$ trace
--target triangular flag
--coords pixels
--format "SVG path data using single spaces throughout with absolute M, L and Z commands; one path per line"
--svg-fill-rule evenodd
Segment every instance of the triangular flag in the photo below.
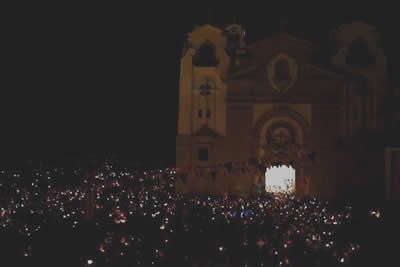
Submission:
M 211 177 L 213 181 L 215 181 L 217 176 L 217 169 L 215 168 L 211 170 Z
M 230 161 L 224 164 L 226 165 L 224 165 L 226 172 L 227 170 L 227 175 L 230 175 L 232 171 L 233 165 L 232 161 Z

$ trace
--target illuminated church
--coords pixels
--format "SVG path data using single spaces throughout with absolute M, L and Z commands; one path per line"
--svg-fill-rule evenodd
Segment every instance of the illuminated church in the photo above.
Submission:
M 323 64 L 315 58 L 320 46 L 307 40 L 300 39 L 283 31 L 276 35 L 250 44 L 246 43 L 245 29 L 240 25 L 235 24 L 220 28 L 208 24 L 195 27 L 187 37 L 181 59 L 179 93 L 179 113 L 176 152 L 177 167 L 184 175 L 184 179 L 177 179 L 176 189 L 181 193 L 202 192 L 217 194 L 228 193 L 242 195 L 252 194 L 260 184 L 267 187 L 269 182 L 279 178 L 268 177 L 268 171 L 278 166 L 285 166 L 291 171 L 292 190 L 299 195 L 315 196 L 329 199 L 346 197 L 357 188 L 372 188 L 382 187 L 381 182 L 383 175 L 383 155 L 380 148 L 370 143 L 384 132 L 384 122 L 381 111 L 387 86 L 386 56 L 379 45 L 379 36 L 374 27 L 362 22 L 354 22 L 339 27 L 330 34 L 331 41 L 335 49 Z M 365 142 L 370 142 L 369 146 L 365 146 Z

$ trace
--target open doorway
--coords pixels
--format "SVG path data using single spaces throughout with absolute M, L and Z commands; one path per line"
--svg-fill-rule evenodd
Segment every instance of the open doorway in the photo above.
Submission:
M 267 192 L 278 193 L 282 192 L 289 193 L 295 193 L 295 170 L 292 166 L 281 165 L 279 166 L 272 166 L 267 169 L 265 175 L 265 189 Z

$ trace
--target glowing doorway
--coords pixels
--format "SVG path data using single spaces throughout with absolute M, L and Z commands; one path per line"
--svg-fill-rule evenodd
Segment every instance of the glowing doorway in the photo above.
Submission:
M 282 166 L 274 166 L 267 168 L 265 175 L 265 190 L 268 192 L 278 193 L 279 192 L 284 192 L 293 193 L 295 190 L 295 169 L 290 166 L 280 165 Z

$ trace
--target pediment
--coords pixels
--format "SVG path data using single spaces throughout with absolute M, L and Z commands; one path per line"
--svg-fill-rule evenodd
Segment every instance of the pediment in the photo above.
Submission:
M 275 55 L 281 53 L 285 53 L 296 59 L 297 61 L 306 62 L 310 62 L 312 53 L 316 46 L 312 42 L 305 40 L 286 34 L 282 34 L 275 36 L 261 40 L 253 44 L 248 47 L 249 52 L 256 61 L 260 62 L 264 62 L 269 60 Z
M 281 44 L 281 45 L 290 44 L 295 46 L 299 48 L 307 49 L 311 49 L 315 48 L 315 44 L 310 41 L 303 39 L 301 39 L 292 35 L 286 34 L 279 34 L 256 42 L 250 45 L 249 44 L 249 49 L 252 50 L 256 50 L 264 47 L 268 47 L 272 45 Z
M 228 88 L 234 83 L 250 85 L 256 83 L 260 84 L 261 83 L 268 82 L 267 71 L 267 63 L 263 63 L 265 64 L 255 65 L 248 69 L 231 75 L 227 81 Z M 312 64 L 299 64 L 298 67 L 298 80 L 343 80 L 346 75 L 338 71 L 328 69 Z
M 300 66 L 311 63 L 312 55 L 315 45 L 309 41 L 300 39 L 296 37 L 286 34 L 282 34 L 275 36 L 258 41 L 248 46 L 247 50 L 248 52 L 247 56 L 241 60 L 242 64 L 238 69 L 236 69 L 229 74 L 229 77 L 237 79 L 251 75 L 261 70 L 265 69 L 266 66 L 279 55 L 286 55 L 294 60 L 298 66 Z
M 345 77 L 340 73 L 333 70 L 323 69 L 325 68 L 312 64 L 306 64 L 303 68 L 303 78 L 315 80 L 341 80 Z
M 286 91 L 281 93 L 273 86 L 268 77 L 265 65 L 263 67 L 254 69 L 237 77 L 232 78 L 226 81 L 229 97 L 242 97 L 246 98 L 251 97 L 262 99 L 263 97 L 270 100 L 281 97 L 287 97 L 295 99 L 306 99 L 318 97 L 323 90 L 324 95 L 333 97 L 338 93 L 337 88 L 341 87 L 344 81 L 348 79 L 344 74 L 322 68 L 322 67 L 311 64 L 303 64 L 299 66 L 297 79 Z

